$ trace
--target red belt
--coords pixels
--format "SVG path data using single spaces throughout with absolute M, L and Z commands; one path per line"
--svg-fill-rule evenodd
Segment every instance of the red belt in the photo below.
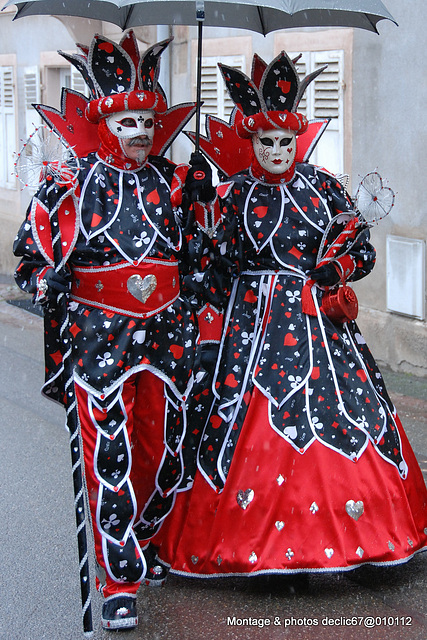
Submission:
M 71 297 L 75 301 L 123 315 L 144 318 L 151 316 L 165 309 L 178 298 L 180 292 L 178 262 L 174 261 L 169 262 L 154 260 L 142 262 L 137 266 L 131 265 L 127 262 L 122 262 L 112 265 L 96 267 L 74 267 Z

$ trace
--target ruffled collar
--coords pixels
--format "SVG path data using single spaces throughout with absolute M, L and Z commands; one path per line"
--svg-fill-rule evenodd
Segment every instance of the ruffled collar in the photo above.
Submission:
M 253 156 L 252 163 L 249 170 L 251 176 L 257 180 L 264 183 L 269 184 L 275 185 L 280 184 L 288 184 L 293 178 L 295 174 L 295 168 L 296 162 L 294 161 L 290 168 L 286 172 L 279 174 L 274 174 L 270 173 L 263 168 L 259 163 L 255 156 Z

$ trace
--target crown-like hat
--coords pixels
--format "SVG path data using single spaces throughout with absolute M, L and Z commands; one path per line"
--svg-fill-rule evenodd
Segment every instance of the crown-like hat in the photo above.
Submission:
M 298 105 L 307 86 L 325 67 L 320 68 L 300 81 L 296 68 L 286 52 L 282 51 L 268 66 L 259 56 L 254 56 L 251 79 L 238 69 L 219 64 L 227 89 L 238 110 L 235 120 L 237 134 L 243 138 L 248 138 L 261 129 L 266 130 L 274 128 L 290 129 L 301 135 L 306 131 L 308 124 L 306 117 L 302 114 L 297 112 Z
M 83 77 L 89 89 L 91 99 L 86 110 L 86 116 L 89 121 L 94 123 L 111 114 L 127 110 L 152 110 L 157 113 L 164 113 L 167 109 L 167 99 L 158 82 L 160 67 L 160 56 L 172 39 L 165 40 L 150 47 L 144 54 L 140 55 L 136 38 L 132 30 L 125 34 L 119 44 L 96 34 L 89 46 L 77 44 L 81 54 L 69 54 L 59 51 L 61 55 L 77 68 Z
M 100 144 L 98 123 L 103 118 L 111 114 L 126 110 L 153 110 L 156 114 L 155 123 L 156 131 L 152 151 L 152 155 L 163 155 L 173 141 L 196 111 L 196 103 L 185 103 L 176 105 L 168 109 L 166 96 L 158 82 L 160 57 L 171 40 L 166 40 L 150 47 L 144 54 L 140 55 L 134 31 L 129 31 L 122 39 L 119 45 L 101 36 L 95 36 L 89 46 L 76 44 L 81 53 L 75 54 L 59 53 L 79 70 L 91 94 L 89 99 L 79 92 L 66 88 L 62 90 L 61 111 L 47 105 L 37 104 L 33 105 L 45 122 L 73 148 L 80 158 L 98 150 Z

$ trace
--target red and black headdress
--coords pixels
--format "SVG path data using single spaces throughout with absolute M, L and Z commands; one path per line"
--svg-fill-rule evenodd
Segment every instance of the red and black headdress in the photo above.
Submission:
M 277 128 L 294 130 L 298 136 L 307 130 L 308 123 L 306 117 L 301 113 L 297 113 L 297 107 L 308 84 L 322 71 L 324 66 L 300 81 L 296 68 L 286 52 L 282 51 L 268 66 L 260 57 L 254 56 L 252 72 L 252 80 L 239 70 L 220 64 L 219 65 L 229 93 L 238 110 L 235 117 L 235 123 L 237 134 L 243 138 L 248 138 L 261 129 L 266 130 Z
M 91 98 L 86 111 L 86 116 L 90 122 L 97 123 L 101 119 L 114 113 L 129 110 L 152 110 L 158 114 L 167 111 L 167 103 L 165 95 L 158 83 L 158 79 L 160 68 L 160 56 L 172 40 L 169 39 L 151 46 L 141 57 L 138 47 L 136 38 L 133 31 L 129 31 L 118 44 L 99 35 L 95 35 L 89 47 L 77 44 L 81 54 L 73 54 L 59 53 L 79 70 L 90 90 Z
M 95 35 L 89 46 L 77 44 L 80 53 L 72 54 L 58 52 L 80 72 L 89 90 L 90 95 L 89 99 L 77 92 L 69 89 L 63 89 L 60 111 L 44 105 L 34 105 L 44 120 L 72 146 L 80 157 L 99 148 L 98 124 L 114 113 L 131 110 L 153 111 L 156 115 L 156 132 L 152 151 L 153 155 L 162 155 L 195 112 L 195 103 L 181 104 L 168 109 L 166 96 L 158 82 L 161 55 L 172 39 L 155 44 L 140 55 L 136 36 L 132 30 L 125 34 L 119 44 L 99 35 Z

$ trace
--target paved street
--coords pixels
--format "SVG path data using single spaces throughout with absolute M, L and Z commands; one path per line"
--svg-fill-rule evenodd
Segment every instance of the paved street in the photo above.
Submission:
M 18 292 L 6 281 L 0 282 L 0 344 L 1 460 L 0 464 L 2 539 L 0 622 L 0 640 L 78 640 L 83 637 L 81 629 L 77 560 L 69 450 L 62 409 L 42 398 L 39 392 L 43 377 L 42 322 L 40 318 L 6 302 L 9 298 L 19 298 Z M 197 580 L 171 577 L 163 589 L 141 589 L 138 598 L 140 623 L 137 630 L 119 634 L 103 632 L 100 627 L 101 598 L 93 592 L 94 640 L 123 637 L 127 640 L 402 640 L 427 640 L 427 557 L 426 553 L 417 555 L 410 563 L 391 569 L 366 568 L 357 571 L 332 575 L 313 575 L 307 584 L 290 583 L 283 579 L 270 580 L 250 579 Z M 427 381 L 388 373 L 386 378 L 410 440 L 427 477 Z

